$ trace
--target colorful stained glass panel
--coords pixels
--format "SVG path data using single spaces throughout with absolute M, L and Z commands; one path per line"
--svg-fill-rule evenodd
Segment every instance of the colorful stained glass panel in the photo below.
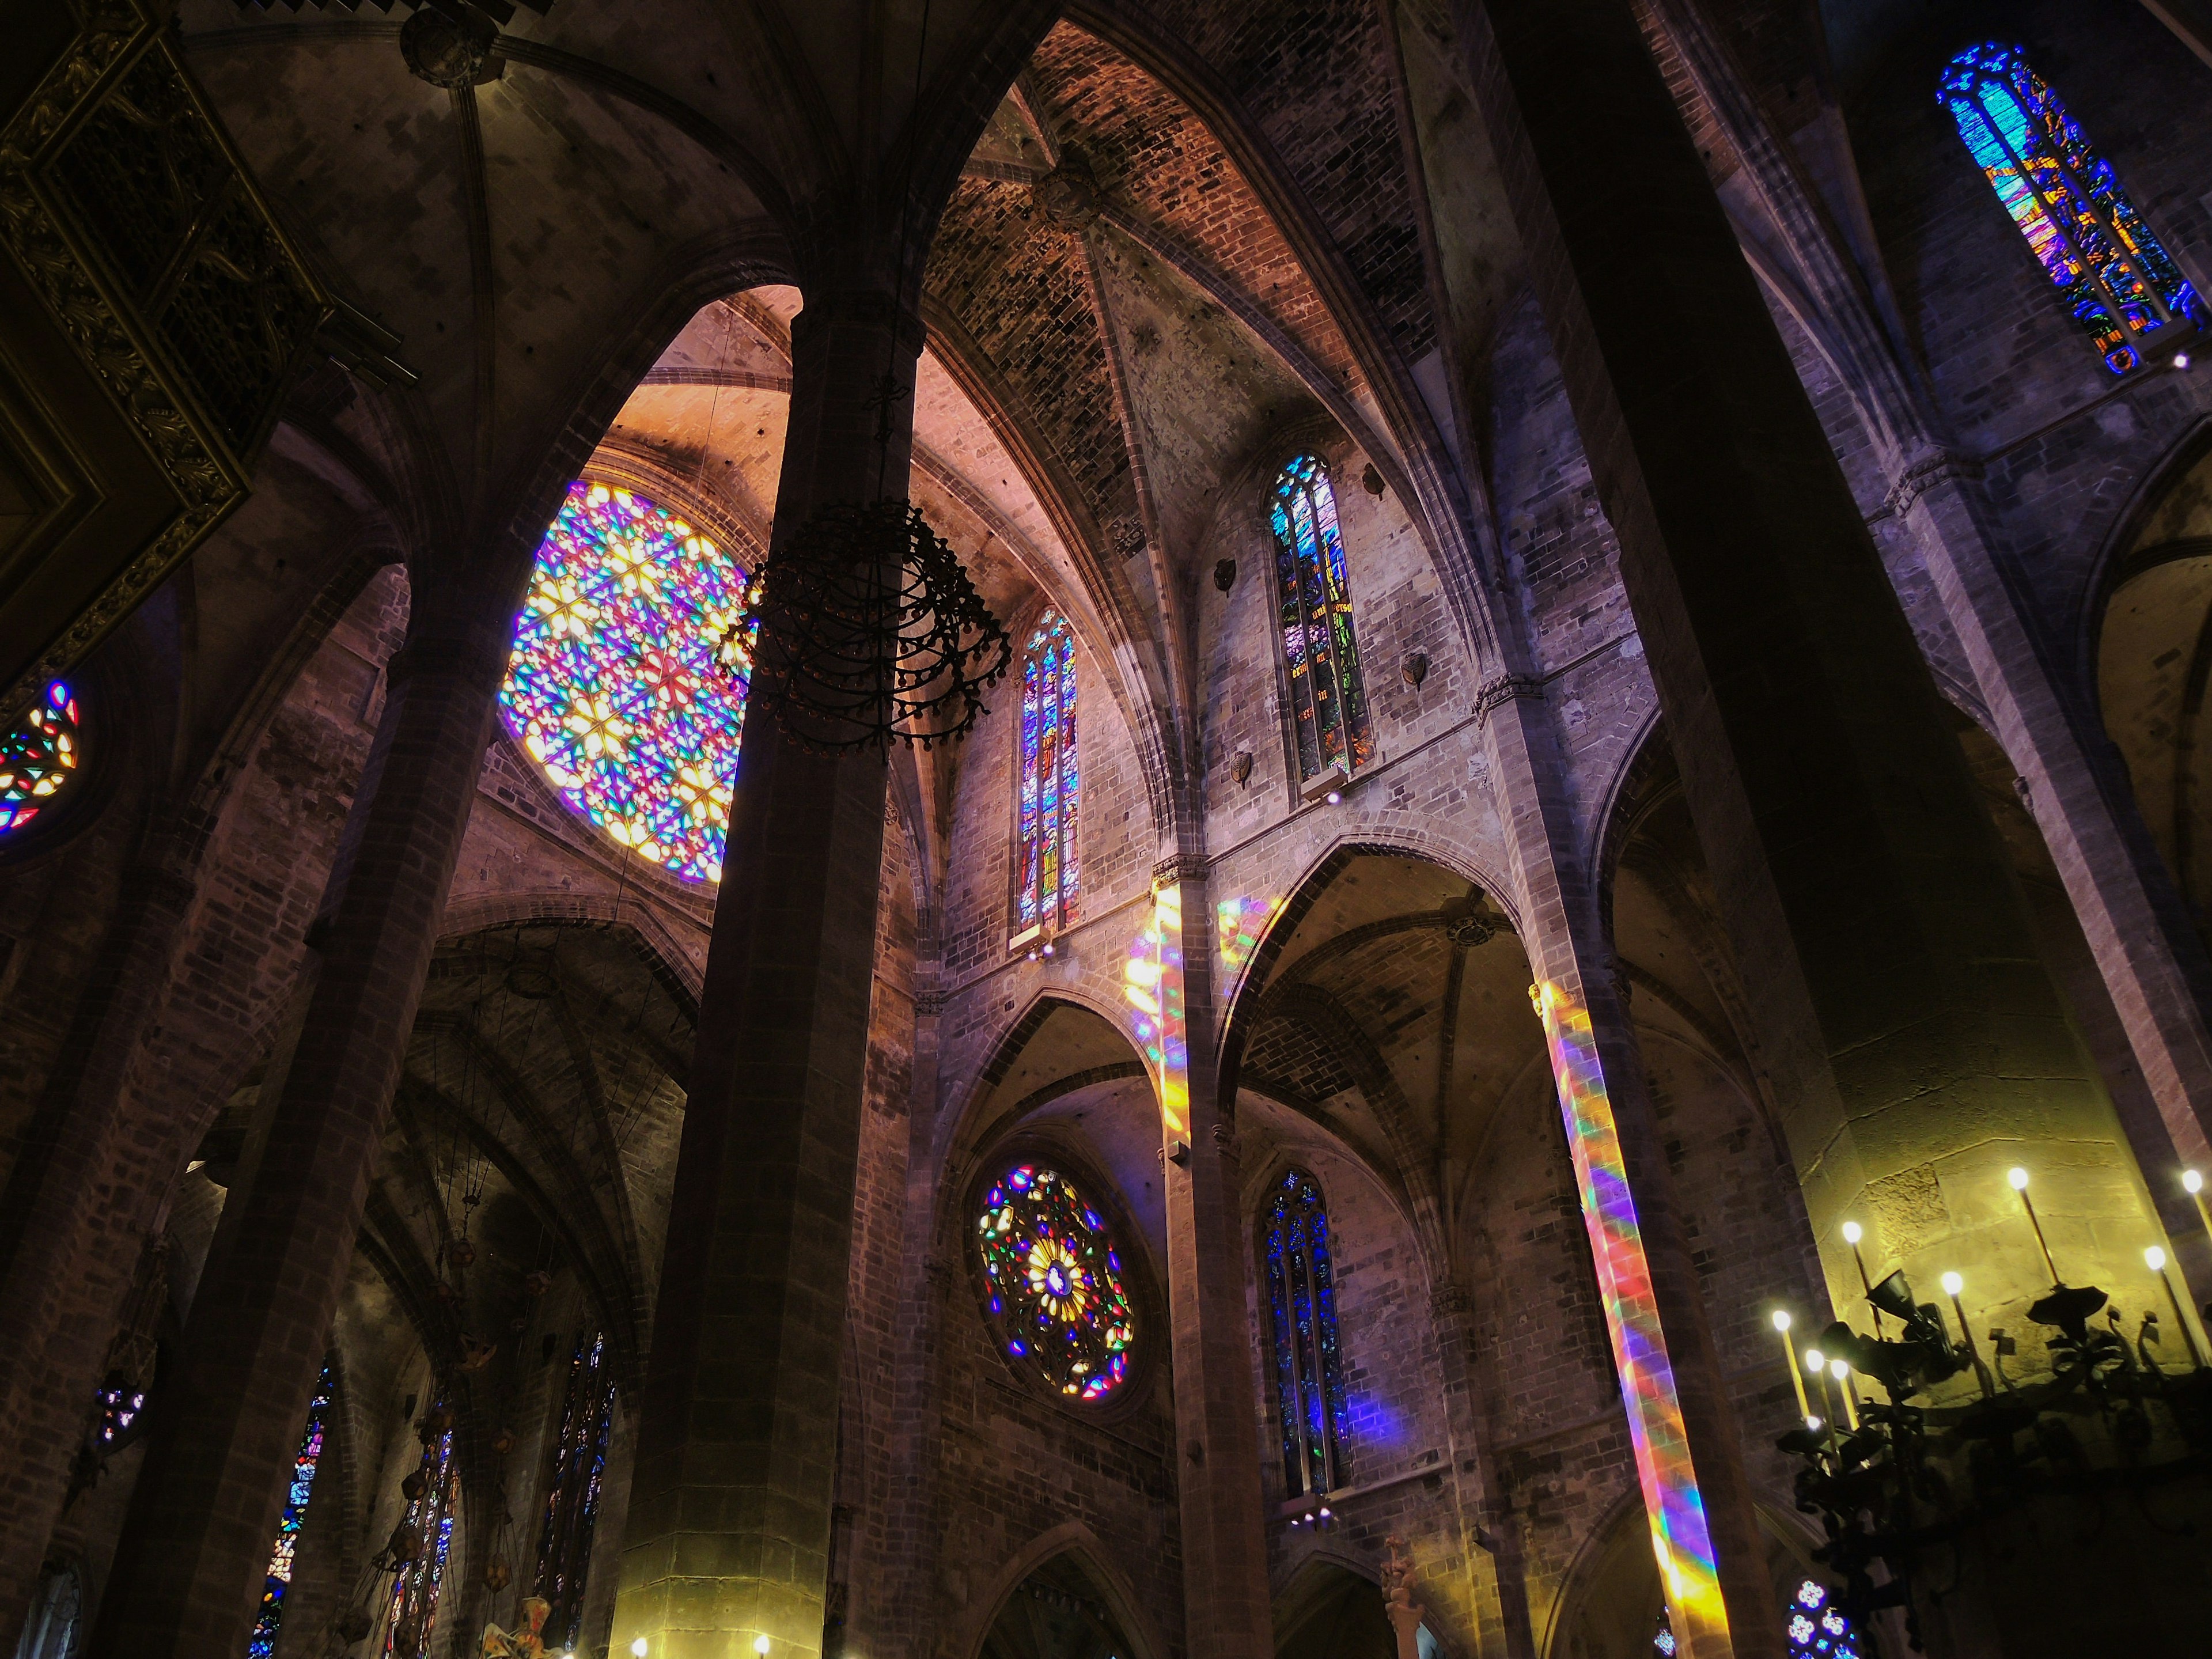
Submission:
M 506 725 L 571 807 L 622 844 L 687 878 L 718 882 L 721 874 L 732 785 L 738 758 L 746 681 L 726 674 L 714 661 L 721 640 L 741 611 L 747 574 L 709 538 L 646 498 L 602 484 L 574 483 L 541 545 L 500 701 Z
M 1293 1169 L 1277 1185 L 1268 1214 L 1263 1248 L 1274 1340 L 1279 1412 L 1286 1490 L 1291 1496 L 1328 1492 L 1346 1484 L 1349 1420 L 1334 1297 L 1333 1238 L 1322 1195 L 1313 1176 Z
M 2021 47 L 1991 42 L 1960 52 L 1947 68 L 1938 92 L 1966 145 L 2066 307 L 2114 374 L 2127 374 L 2143 362 L 2134 341 L 2177 321 L 2203 328 L 2212 321 L 2205 305 L 2139 214 L 2108 161 L 2097 153 L 2049 86 L 2030 68 Z
M 77 699 L 68 684 L 56 680 L 13 729 L 0 736 L 0 836 L 21 829 L 40 816 L 77 774 L 82 759 L 81 722 Z
M 334 1395 L 334 1383 L 331 1368 L 325 1366 L 313 1397 L 268 1568 L 264 1592 L 246 1651 L 249 1659 L 268 1659 L 273 1653 L 294 1572 L 297 1544 L 325 1448 L 328 1419 Z
M 1018 802 L 1018 930 L 1057 930 L 1075 920 L 1079 885 L 1078 835 L 1080 796 L 1073 632 L 1064 617 L 1048 610 L 1024 646 Z
M 1320 459 L 1308 454 L 1292 460 L 1279 477 L 1270 520 L 1276 547 L 1279 612 L 1301 781 L 1310 781 L 1330 770 L 1353 772 L 1374 759 L 1372 727 L 1361 678 L 1345 555 L 1332 486 Z
M 572 1650 L 579 1639 L 599 1503 L 603 1491 L 615 1389 L 602 1334 L 586 1346 L 580 1343 L 573 1357 L 562 1417 L 549 1481 L 539 1547 L 536 1593 L 548 1602 L 550 1610 L 541 1632 L 550 1649 Z
M 1137 1322 L 1117 1242 L 1101 1212 L 1063 1175 L 1036 1163 L 1013 1164 L 988 1188 L 975 1226 L 984 1311 L 1004 1350 L 1064 1396 L 1085 1401 L 1103 1401 L 1126 1383 L 1137 1337 Z

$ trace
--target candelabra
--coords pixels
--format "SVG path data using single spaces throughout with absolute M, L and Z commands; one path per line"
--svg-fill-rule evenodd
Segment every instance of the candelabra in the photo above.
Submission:
M 1827 1541 L 1814 1553 L 1844 1581 L 1836 1604 L 1859 1621 L 1883 1608 L 1901 1607 L 1912 1647 L 1922 1647 L 1914 1589 L 1936 1553 L 1957 1546 L 1970 1530 L 2043 1499 L 2077 1500 L 2113 1491 L 2138 1492 L 2212 1468 L 2212 1376 L 2160 1248 L 2151 1247 L 2143 1258 L 2179 1327 L 2188 1368 L 2165 1369 L 2153 1351 L 2160 1337 L 2158 1308 L 2145 1308 L 2131 1339 L 2106 1291 L 2061 1279 L 2029 1195 L 2027 1172 L 2015 1168 L 2008 1178 L 2035 1236 L 2052 1288 L 2027 1310 L 2027 1319 L 2047 1332 L 2048 1376 L 2014 1376 L 2006 1367 L 2019 1346 L 1999 1328 L 1990 1330 L 1987 1363 L 1966 1319 L 1961 1275 L 1947 1272 L 1941 1280 L 1959 1328 L 1954 1342 L 1937 1304 L 1919 1301 L 1901 1270 L 1869 1283 L 1853 1224 L 1845 1230 L 1873 1314 L 1871 1336 L 1839 1320 L 1826 1327 L 1800 1366 L 1786 1312 L 1775 1313 L 1804 1421 L 1776 1443 L 1802 1462 L 1795 1481 L 1798 1508 L 1821 1519 Z M 1971 1370 L 1975 1392 L 1957 1403 L 1924 1399 L 1933 1389 Z M 1818 1412 L 1806 1393 L 1805 1373 L 1835 1389 L 1838 1405 Z M 1860 1400 L 1858 1376 L 1876 1384 L 1887 1401 Z

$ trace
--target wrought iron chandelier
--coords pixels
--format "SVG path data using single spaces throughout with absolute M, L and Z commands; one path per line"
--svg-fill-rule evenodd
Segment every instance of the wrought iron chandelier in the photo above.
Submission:
M 750 670 L 749 708 L 769 714 L 789 737 L 817 753 L 843 753 L 887 746 L 894 738 L 926 748 L 964 736 L 983 711 L 982 691 L 1003 676 L 1011 660 L 1012 641 L 980 597 L 952 550 L 910 502 L 895 498 L 862 505 L 830 505 L 820 509 L 760 568 L 745 611 L 726 634 L 719 659 L 733 674 Z
M 2017 1340 L 1992 1328 L 1986 1362 L 1966 1318 L 1960 1274 L 1942 1276 L 1960 1335 L 1954 1343 L 1937 1304 L 1919 1301 L 1901 1270 L 1866 1286 L 1876 1331 L 1868 1336 L 1840 1320 L 1827 1326 L 1798 1365 L 1786 1311 L 1772 1316 L 1790 1358 L 1804 1424 L 1775 1443 L 1802 1462 L 1795 1482 L 1797 1508 L 1822 1520 L 1827 1541 L 1813 1553 L 1844 1580 L 1835 1605 L 1859 1623 L 1881 1608 L 1900 1607 L 1912 1648 L 1921 1650 L 1916 1590 L 1935 1565 L 1957 1567 L 1959 1549 L 1971 1530 L 2043 1498 L 2090 1499 L 2117 1492 L 2134 1494 L 2212 1470 L 2212 1375 L 2167 1270 L 2163 1249 L 2146 1251 L 2146 1267 L 2163 1283 L 2189 1368 L 2167 1370 L 2153 1351 L 2162 1336 L 2156 1306 L 2144 1310 L 2131 1339 L 2106 1291 L 2062 1282 L 2027 1193 L 2027 1172 L 2015 1169 L 2009 1177 L 2042 1247 L 2053 1287 L 2026 1310 L 2028 1321 L 2047 1330 L 2048 1376 L 2015 1378 L 2004 1363 L 2018 1354 Z M 1929 1389 L 1972 1368 L 1978 1396 L 1960 1404 L 1911 1403 Z M 1860 1400 L 1854 1377 L 1864 1376 L 1889 1396 L 1887 1403 Z M 1820 1412 L 1806 1394 L 1808 1376 L 1823 1393 Z M 1847 1222 L 1843 1231 L 1856 1256 L 1860 1229 Z

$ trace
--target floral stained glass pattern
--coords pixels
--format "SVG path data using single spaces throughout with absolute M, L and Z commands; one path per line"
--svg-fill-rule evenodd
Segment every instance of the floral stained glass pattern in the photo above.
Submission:
M 1335 1308 L 1332 1236 L 1321 1189 L 1310 1174 L 1293 1169 L 1278 1183 L 1269 1211 L 1264 1244 L 1286 1492 L 1291 1497 L 1329 1492 L 1346 1484 L 1348 1419 Z
M 1785 1628 L 1789 1654 L 1795 1659 L 1862 1659 L 1863 1648 L 1850 1619 L 1832 1604 L 1828 1589 L 1809 1577 L 1802 1581 L 1796 1591 Z
M 323 1452 L 334 1389 L 331 1370 L 325 1366 L 313 1397 L 268 1568 L 264 1595 L 246 1650 L 248 1659 L 268 1659 L 274 1650 L 293 1575 L 296 1547 Z
M 1368 706 L 1362 685 L 1345 557 L 1334 495 L 1326 469 L 1318 458 L 1309 455 L 1292 459 L 1278 479 L 1271 517 L 1276 554 L 1279 616 L 1302 782 L 1313 780 L 1327 771 L 1352 772 L 1373 761 L 1374 747 Z
M 419 1473 L 423 1480 L 421 1492 L 411 1498 L 401 1524 L 415 1544 L 412 1558 L 402 1564 L 396 1577 L 382 1650 L 386 1659 L 420 1659 L 430 1650 L 445 1568 L 449 1553 L 460 1498 L 460 1478 L 454 1466 L 454 1432 L 449 1428 L 440 1432 L 426 1445 Z
M 2173 322 L 2203 328 L 2212 322 L 2205 305 L 2140 215 L 2115 173 L 2017 46 L 1988 42 L 1961 53 L 1948 64 L 1938 91 L 1966 145 L 2063 303 L 2114 374 L 2141 366 L 2140 340 Z
M 549 1485 L 539 1545 L 536 1594 L 546 1601 L 550 1609 L 542 1633 L 550 1648 L 573 1650 L 580 1636 L 584 1595 L 605 1468 L 614 1396 L 612 1371 L 607 1364 L 604 1335 L 598 1335 L 587 1348 L 580 1342 L 574 1356 Z
M 540 549 L 500 701 L 507 726 L 572 807 L 622 844 L 689 879 L 720 880 L 747 682 L 717 665 L 716 650 L 741 608 L 748 575 L 713 541 L 651 501 L 624 490 L 580 482 L 572 486 Z
M 986 1310 L 1007 1354 L 1028 1364 L 1060 1394 L 1083 1401 L 1103 1401 L 1125 1384 L 1136 1338 L 1136 1321 L 1117 1244 L 1103 1217 L 1065 1176 L 1034 1163 L 1014 1164 L 988 1189 L 976 1227 Z
M 1057 929 L 1073 921 L 1079 887 L 1077 833 L 1080 800 L 1073 632 L 1065 618 L 1048 610 L 1024 647 L 1018 804 L 1019 860 L 1018 931 Z
M 56 680 L 13 729 L 0 736 L 0 836 L 22 828 L 39 816 L 76 775 L 82 759 L 80 714 L 76 698 L 70 685 Z

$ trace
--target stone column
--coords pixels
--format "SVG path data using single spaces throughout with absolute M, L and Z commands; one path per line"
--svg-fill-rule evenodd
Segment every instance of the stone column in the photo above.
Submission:
M 746 726 L 677 1170 L 616 1609 L 613 1651 L 624 1654 L 641 1638 L 652 1659 L 742 1659 L 764 1635 L 778 1656 L 817 1654 L 823 1638 L 840 1382 L 888 766 L 880 751 L 834 759 L 804 751 L 762 716 Z M 793 386 L 770 557 L 819 505 L 876 499 L 879 469 L 890 492 L 903 492 L 909 463 L 912 385 L 923 336 L 917 318 L 893 307 L 885 281 L 811 289 L 793 330 Z M 888 453 L 876 441 L 887 369 L 894 378 Z
M 1837 1230 L 1847 1217 L 1866 1225 L 1869 1267 L 1904 1267 L 1923 1286 L 1948 1267 L 1966 1272 L 1970 1318 L 2005 1308 L 2014 1321 L 2049 1279 L 2004 1173 L 2028 1165 L 2059 1269 L 2073 1282 L 2131 1283 L 2157 1231 L 2140 1172 L 2039 957 L 2027 916 L 1922 658 L 1845 482 L 1626 0 L 1457 0 L 1462 43 L 1601 496 L 1621 543 L 1621 568 L 1771 1073 L 1785 1132 L 1838 1307 L 1865 1315 L 1856 1271 Z
M 1485 687 L 1476 705 L 1498 800 L 1510 804 L 1507 844 L 1523 902 L 1522 938 L 1534 981 L 1623 1396 L 1624 1410 L 1677 1643 L 1686 1659 L 1782 1659 L 1783 1639 L 1737 1424 L 1668 1170 L 1664 1143 L 1601 922 L 1595 892 L 1578 858 L 1548 713 L 1534 680 L 1506 678 Z
M 1273 1650 L 1255 1413 L 1259 1386 L 1254 1372 L 1246 1280 L 1249 1247 L 1240 1219 L 1235 1128 L 1220 1097 L 1217 1013 L 1212 981 L 1212 914 L 1203 860 L 1186 857 L 1164 861 L 1153 872 L 1158 1014 L 1145 1034 L 1161 1107 L 1179 1507 L 1184 1586 L 1185 1650 L 1211 1659 L 1272 1659 Z
M 450 586 L 418 580 L 406 642 L 387 666 L 388 696 L 315 928 L 304 1013 L 289 1051 L 272 1059 L 258 1113 L 201 1278 L 174 1373 L 165 1381 L 149 1452 L 134 1493 L 91 1647 L 95 1655 L 137 1659 L 242 1652 L 255 1612 L 300 1431 L 353 1255 L 370 1177 L 472 803 L 528 560 L 514 553 Z

